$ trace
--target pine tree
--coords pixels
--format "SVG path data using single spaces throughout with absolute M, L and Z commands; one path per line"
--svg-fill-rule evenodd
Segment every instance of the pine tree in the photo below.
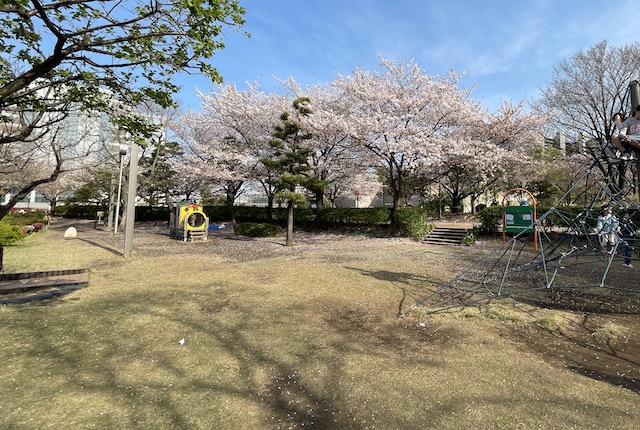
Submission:
M 261 160 L 265 165 L 278 174 L 270 182 L 279 190 L 276 196 L 279 200 L 286 202 L 288 211 L 286 242 L 286 246 L 293 246 L 294 209 L 295 205 L 304 203 L 306 199 L 304 194 L 300 192 L 300 187 L 313 191 L 326 187 L 326 183 L 315 176 L 311 174 L 311 167 L 309 163 L 309 157 L 314 149 L 306 144 L 314 136 L 301 128 L 300 123 L 296 120 L 296 116 L 306 116 L 312 113 L 308 107 L 309 99 L 304 97 L 294 100 L 292 104 L 295 112 L 294 117 L 288 112 L 283 112 L 280 117 L 282 124 L 275 126 L 275 130 L 269 144 L 274 151 L 272 158 Z

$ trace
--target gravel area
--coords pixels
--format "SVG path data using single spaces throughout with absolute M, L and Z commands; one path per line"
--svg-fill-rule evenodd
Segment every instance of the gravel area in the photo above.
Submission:
M 415 240 L 408 238 L 378 238 L 360 234 L 339 234 L 298 231 L 294 233 L 294 247 L 285 246 L 285 237 L 254 238 L 237 236 L 233 233 L 233 229 L 228 223 L 225 229 L 210 231 L 207 241 L 186 242 L 174 240 L 169 237 L 166 223 L 145 222 L 136 224 L 134 235 L 134 254 L 142 256 L 183 255 L 209 253 L 218 255 L 230 262 L 240 262 L 287 256 L 300 256 L 310 252 L 332 252 L 356 253 L 366 249 L 389 247 L 390 243 L 400 244 L 405 243 L 415 245 Z M 94 222 L 83 220 L 55 220 L 48 228 L 63 232 L 70 227 L 74 227 L 78 232 L 78 238 L 92 243 L 116 254 L 122 254 L 124 250 L 124 232 L 116 235 L 100 226 L 96 228 Z

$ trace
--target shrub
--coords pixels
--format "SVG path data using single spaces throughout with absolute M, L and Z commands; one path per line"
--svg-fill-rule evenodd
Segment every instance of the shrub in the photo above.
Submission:
M 22 226 L 29 225 L 40 222 L 45 224 L 47 220 L 46 213 L 42 211 L 34 211 L 32 212 L 26 212 L 22 214 L 16 212 L 9 214 L 3 218 L 3 222 L 10 225 L 18 226 Z
M 476 235 L 492 235 L 498 233 L 498 228 L 502 220 L 502 214 L 500 206 L 492 206 L 486 208 L 478 213 L 480 220 L 480 224 L 475 230 Z
M 416 207 L 403 207 L 396 210 L 394 214 L 394 226 L 397 233 L 410 236 L 419 241 L 424 240 L 433 227 L 426 223 L 427 211 L 422 208 Z
M 25 235 L 23 232 L 21 227 L 17 225 L 11 225 L 5 222 L 0 222 L 0 246 L 4 246 L 13 244 L 23 239 Z
M 476 242 L 477 238 L 477 237 L 473 230 L 469 230 L 464 236 L 463 239 L 463 243 L 467 245 L 472 245 Z
M 277 236 L 282 235 L 283 232 L 281 227 L 277 225 L 266 223 L 259 223 L 247 222 L 236 225 L 234 231 L 236 235 L 239 235 L 253 237 L 266 237 Z

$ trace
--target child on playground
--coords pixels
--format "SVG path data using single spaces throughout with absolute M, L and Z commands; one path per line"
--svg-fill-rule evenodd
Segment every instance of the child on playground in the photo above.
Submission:
M 608 207 L 603 207 L 597 221 L 596 232 L 600 234 L 600 251 L 603 255 L 607 253 L 607 248 L 609 245 L 614 246 L 618 243 L 618 239 L 619 223 L 617 218 L 613 215 Z
M 635 227 L 630 218 L 629 212 L 625 210 L 622 214 L 619 227 L 621 243 L 622 243 L 624 261 L 623 266 L 629 268 L 633 268 L 633 265 L 631 263 L 631 244 L 635 235 L 636 231 Z
M 614 115 L 613 120 L 614 124 L 611 136 L 611 143 L 615 146 L 616 150 L 615 157 L 625 159 L 630 158 L 631 154 L 631 146 L 628 142 L 623 142 L 620 135 L 623 129 L 622 126 L 623 123 L 626 119 L 623 112 L 621 112 Z
M 616 121 L 616 128 L 618 129 L 618 133 L 612 136 L 612 141 L 618 150 L 625 152 L 635 149 L 640 149 L 640 104 L 635 109 L 632 116 L 626 119 L 620 124 L 621 118 Z

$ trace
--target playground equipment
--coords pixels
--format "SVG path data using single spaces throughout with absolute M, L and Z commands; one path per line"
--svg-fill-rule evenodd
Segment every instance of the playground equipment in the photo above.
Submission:
M 593 288 L 611 290 L 617 295 L 625 295 L 638 302 L 636 307 L 640 308 L 640 285 L 635 280 L 636 272 L 622 265 L 622 247 L 627 246 L 632 250 L 632 261 L 640 260 L 640 237 L 617 243 L 609 252 L 602 254 L 599 234 L 595 228 L 601 207 L 607 206 L 619 217 L 622 211 L 627 211 L 635 221 L 640 219 L 640 208 L 632 192 L 635 188 L 626 183 L 624 189 L 619 189 L 615 184 L 603 177 L 596 161 L 580 179 L 546 212 L 535 220 L 534 224 L 524 228 L 499 248 L 488 254 L 445 284 L 437 287 L 413 307 L 424 307 L 430 314 L 455 307 L 459 309 L 486 301 L 510 297 L 533 303 L 541 302 L 551 294 L 574 294 L 579 289 L 585 294 L 599 294 Z M 585 199 L 580 206 L 575 206 L 569 194 L 584 192 Z M 529 245 L 535 239 L 540 247 L 533 252 Z
M 632 220 L 640 221 L 640 208 L 637 195 L 640 189 L 640 159 L 625 160 L 611 158 L 604 151 L 555 203 L 548 211 L 536 218 L 534 196 L 524 205 L 509 194 L 527 194 L 525 189 L 511 189 L 503 202 L 503 227 L 506 233 L 515 233 L 509 241 L 503 234 L 503 245 L 485 256 L 443 285 L 425 286 L 430 291 L 412 307 L 423 307 L 428 314 L 450 309 L 458 309 L 496 299 L 510 297 L 530 303 L 546 303 L 556 297 L 590 296 L 598 306 L 608 305 L 612 297 L 626 299 L 626 307 L 616 308 L 615 312 L 637 312 L 640 308 L 640 285 L 637 281 L 637 269 L 623 265 L 622 249 L 630 249 L 634 262 L 640 260 L 640 229 L 636 228 L 634 237 L 618 239 L 612 250 L 603 253 L 596 225 L 601 208 L 607 206 L 619 219 L 622 212 L 628 212 Z M 640 103 L 640 83 L 633 81 L 630 85 L 631 101 L 634 108 Z M 534 253 L 528 245 L 531 241 L 538 244 Z
M 198 240 L 206 241 L 209 227 L 209 222 L 208 218 L 202 210 L 201 206 L 191 201 L 184 201 L 176 204 L 175 212 L 170 214 L 169 229 L 169 233 L 170 237 L 179 240 L 188 241 Z

